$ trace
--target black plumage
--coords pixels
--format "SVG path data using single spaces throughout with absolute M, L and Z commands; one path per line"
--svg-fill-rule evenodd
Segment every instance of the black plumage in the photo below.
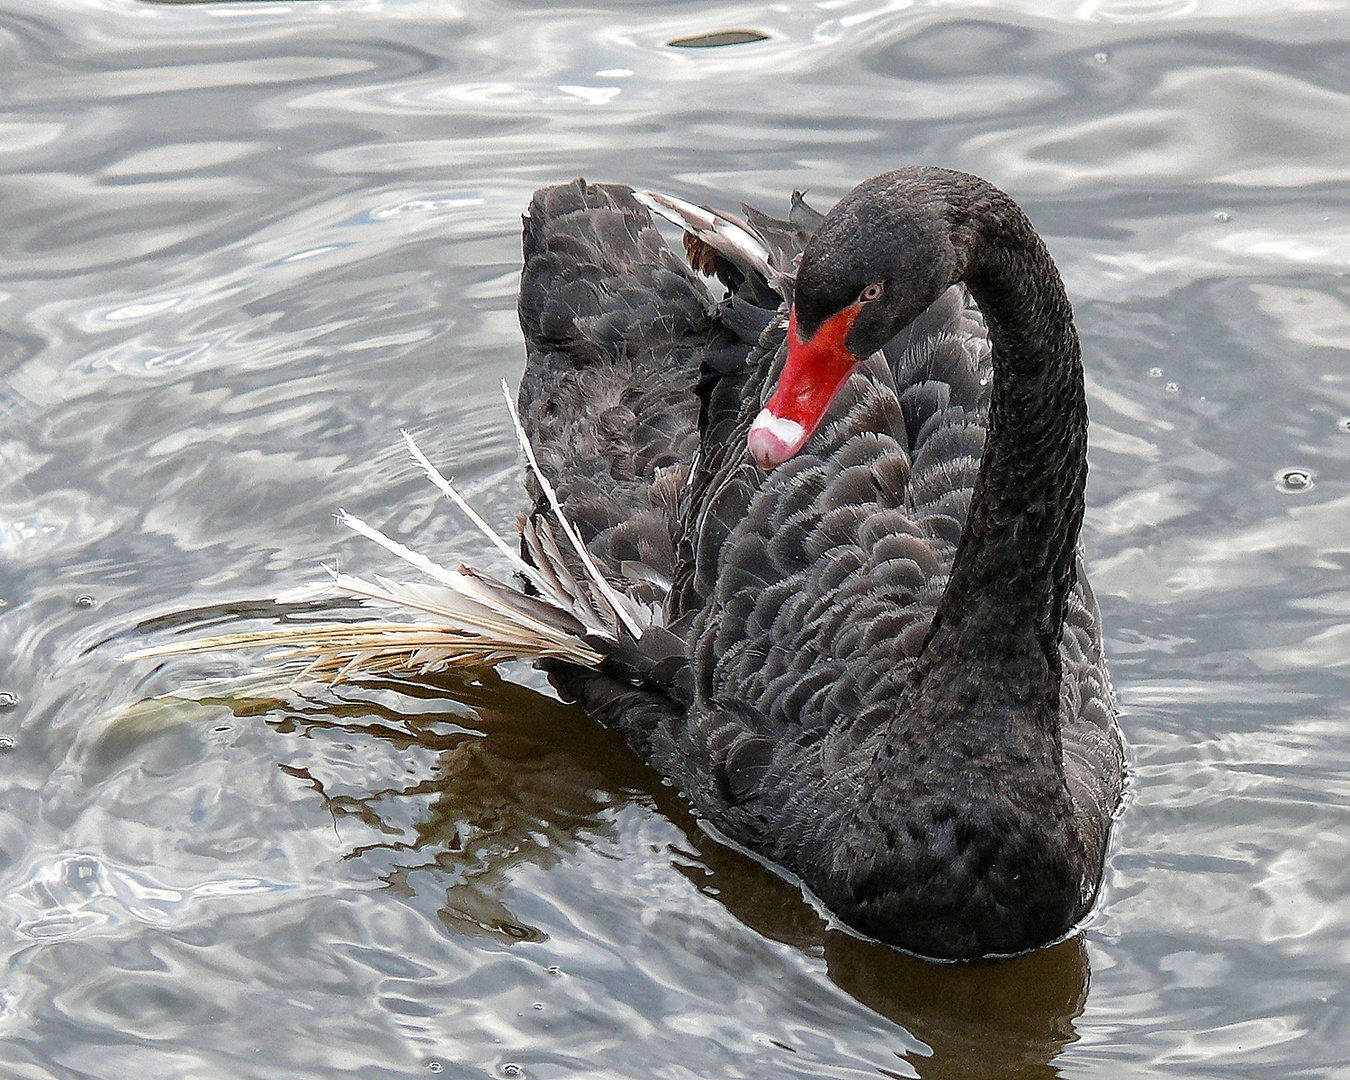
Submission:
M 518 402 L 525 428 L 571 519 L 611 581 L 661 612 L 653 629 L 609 648 L 598 670 L 554 661 L 555 679 L 675 783 L 718 831 L 798 876 L 834 913 L 860 931 L 923 955 L 957 959 L 1021 951 L 1063 936 L 1088 910 L 1099 887 L 1110 823 L 1121 796 L 1123 757 L 1102 650 L 1098 612 L 1077 553 L 1086 466 L 1087 417 L 1078 344 L 1065 291 L 1043 243 L 1008 196 L 972 176 L 933 169 L 905 169 L 866 181 L 823 219 L 796 196 L 786 223 L 747 211 L 780 281 L 691 240 L 689 256 L 729 287 L 720 301 L 662 238 L 629 188 L 576 182 L 538 192 L 525 219 L 520 315 L 529 354 Z M 746 452 L 747 433 L 781 371 L 793 270 L 798 328 L 808 335 L 873 282 L 885 283 L 885 299 L 862 308 L 847 346 L 863 358 L 800 453 L 765 473 Z M 535 516 L 550 513 L 536 489 Z

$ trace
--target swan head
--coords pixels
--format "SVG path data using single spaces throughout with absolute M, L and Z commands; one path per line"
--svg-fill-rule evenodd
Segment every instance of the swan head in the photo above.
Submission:
M 878 350 L 921 313 L 956 279 L 954 250 L 942 203 L 930 197 L 913 175 L 894 173 L 870 179 L 854 189 L 829 213 L 804 251 L 797 274 L 795 296 L 787 333 L 787 357 L 774 392 L 748 432 L 748 447 L 760 467 L 768 470 L 796 455 L 819 425 L 828 408 L 857 365 Z

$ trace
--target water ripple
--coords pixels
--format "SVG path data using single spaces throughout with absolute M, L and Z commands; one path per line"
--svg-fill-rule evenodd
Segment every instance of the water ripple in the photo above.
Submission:
M 1347 740 L 1350 399 L 1342 348 L 1350 322 L 1345 35 L 1328 0 L 1092 0 L 614 3 L 603 12 L 519 3 L 164 4 L 14 0 L 1 15 L 0 197 L 0 683 L 16 700 L 0 713 L 0 920 L 6 1065 L 23 1075 L 372 1077 L 428 1075 L 724 1076 L 1339 1075 L 1350 1039 Z M 524 668 L 473 683 L 390 684 L 316 694 L 229 691 L 254 660 L 231 656 L 155 668 L 116 661 L 163 613 L 197 605 L 234 624 L 277 609 L 236 604 L 315 580 L 325 559 L 380 573 L 386 564 L 331 524 L 340 505 L 444 557 L 498 558 L 408 464 L 396 432 L 406 426 L 503 530 L 521 507 L 519 467 L 496 387 L 519 374 L 519 216 L 536 186 L 580 174 L 660 186 L 698 202 L 779 210 L 795 186 L 824 207 L 862 176 L 918 160 L 975 170 L 1010 188 L 1048 239 L 1076 304 L 1094 421 L 1086 544 L 1136 771 L 1102 903 L 1080 937 L 1003 966 L 932 967 L 828 929 L 792 887 L 703 835 L 684 804 L 626 749 Z M 753 43 L 690 51 L 666 43 L 739 27 L 766 35 Z M 1292 468 L 1316 483 L 1279 489 Z M 201 700 L 171 695 L 199 678 Z

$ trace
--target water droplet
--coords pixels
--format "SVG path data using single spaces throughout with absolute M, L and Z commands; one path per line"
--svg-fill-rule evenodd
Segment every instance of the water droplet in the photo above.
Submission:
M 435 1073 L 443 1072 L 444 1066 L 440 1061 L 432 1061 L 427 1064 L 428 1071 Z
M 1163 370 L 1159 367 L 1154 367 L 1149 369 L 1148 375 L 1153 378 L 1161 378 L 1163 374 Z
M 501 1068 L 502 1074 L 509 1077 L 520 1077 L 524 1075 L 524 1071 L 519 1065 L 512 1063 L 504 1063 Z
M 1339 418 L 1337 425 L 1340 431 L 1350 433 L 1350 416 L 1349 416 Z
M 1165 391 L 1168 393 L 1177 393 L 1179 390 L 1179 385 L 1175 382 L 1168 382 L 1165 386 Z
M 1283 470 L 1277 477 L 1277 486 L 1282 490 L 1288 492 L 1299 492 L 1307 490 L 1313 486 L 1313 476 L 1308 470 L 1294 468 Z
M 12 691 L 6 690 L 0 690 L 0 709 L 6 709 L 14 707 L 18 702 L 18 695 Z
M 1212 216 L 1214 221 L 1218 223 L 1226 223 L 1232 220 L 1232 216 L 1231 213 L 1225 210 L 1219 210 L 1214 212 Z
M 1108 62 L 1110 54 L 1105 51 L 1099 51 L 1094 54 L 1093 58 L 1096 63 L 1101 64 Z
M 77 596 L 74 602 L 77 607 L 82 608 L 90 608 L 94 607 L 96 602 L 93 596 L 86 594 L 82 594 Z
M 0 752 L 8 752 L 13 750 L 16 746 L 16 742 L 14 738 L 10 736 L 0 736 Z

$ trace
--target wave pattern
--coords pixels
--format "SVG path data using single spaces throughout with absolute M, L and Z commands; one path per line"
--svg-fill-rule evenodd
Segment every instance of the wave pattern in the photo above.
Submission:
M 172 4 L 12 0 L 0 21 L 0 857 L 0 1044 L 19 1076 L 393 1076 L 784 1077 L 1338 1074 L 1350 1067 L 1350 875 L 1347 591 L 1350 407 L 1343 350 L 1350 322 L 1349 111 L 1339 4 L 1170 0 L 611 4 L 604 10 L 511 3 Z M 1081 937 L 1007 964 L 964 969 L 929 966 L 830 929 L 791 886 L 702 833 L 674 792 L 528 668 L 470 681 L 370 682 L 314 694 L 252 686 L 247 658 L 184 659 L 157 669 L 116 660 L 168 628 L 163 613 L 192 607 L 230 629 L 273 625 L 293 612 L 241 602 L 313 581 L 328 558 L 361 575 L 385 568 L 330 521 L 339 506 L 437 555 L 509 568 L 408 466 L 396 433 L 404 427 L 499 529 L 509 529 L 522 500 L 516 450 L 495 389 L 523 363 L 514 310 L 521 214 L 534 187 L 579 175 L 664 189 L 695 202 L 780 210 L 794 186 L 824 207 L 861 177 L 916 161 L 977 171 L 1017 196 L 1054 250 L 1078 310 L 1094 421 L 1087 540 L 1134 767 L 1134 802 L 1120 825 L 1103 903 Z M 739 27 L 766 39 L 722 48 L 672 49 L 667 42 Z

